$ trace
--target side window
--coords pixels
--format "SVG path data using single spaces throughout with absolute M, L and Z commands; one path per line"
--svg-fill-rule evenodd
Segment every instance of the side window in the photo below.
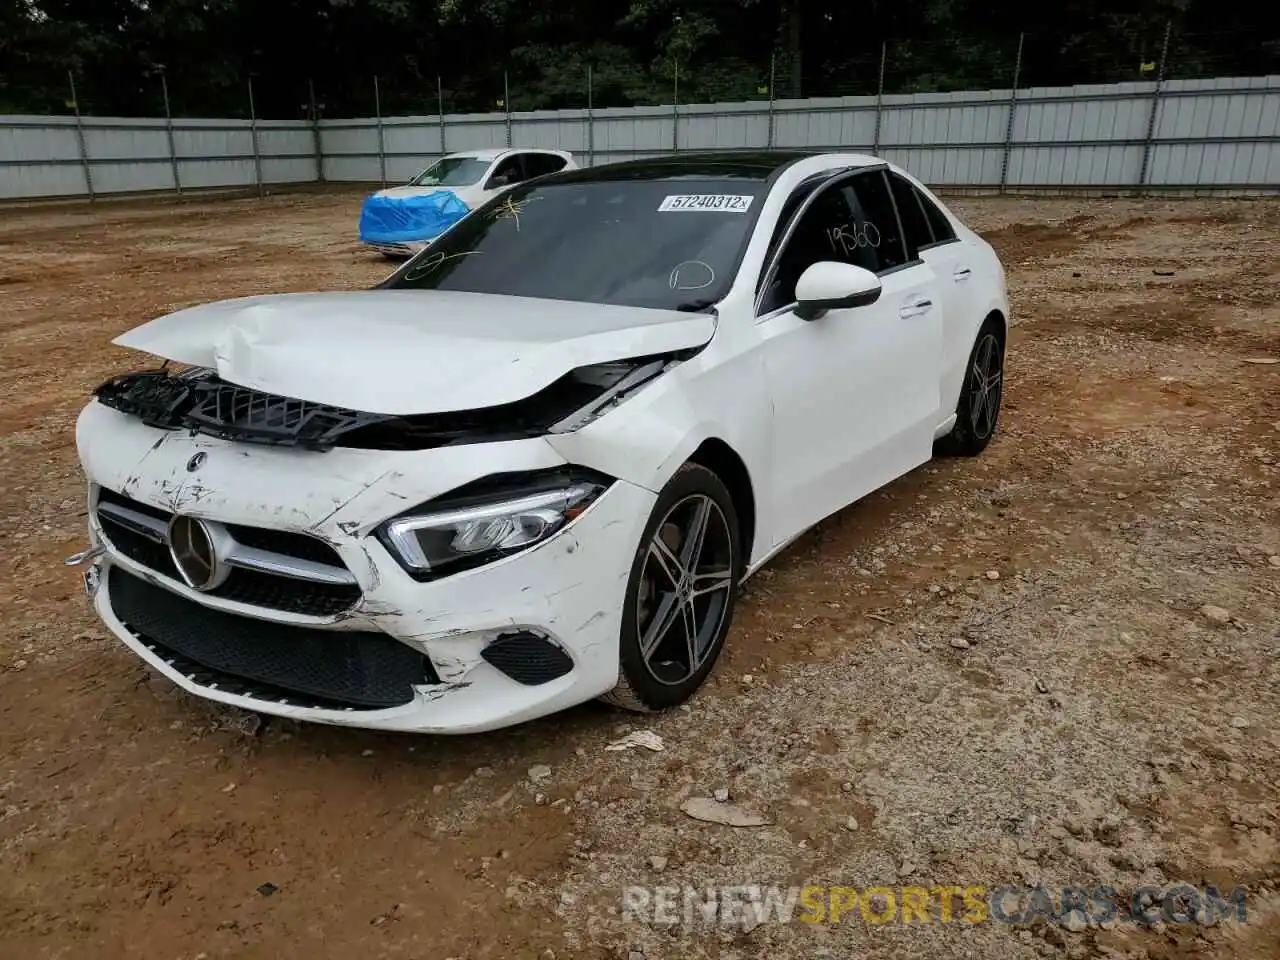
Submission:
M 525 168 L 528 179 L 560 171 L 564 168 L 566 161 L 561 157 L 548 153 L 530 153 L 525 155 Z
M 904 232 L 909 255 L 913 260 L 920 249 L 931 245 L 934 241 L 933 231 L 921 205 L 918 193 L 910 183 L 896 173 L 889 172 L 888 175 L 893 195 Z
M 913 190 L 919 202 L 932 229 L 935 243 L 943 243 L 956 239 L 956 234 L 952 225 L 947 217 L 935 203 L 918 190 Z
M 846 242 L 852 228 L 853 214 L 849 201 L 850 194 L 846 184 L 836 184 L 822 190 L 798 221 L 779 258 L 778 264 L 762 302 L 762 312 L 766 313 L 794 302 L 796 285 L 802 273 L 812 264 L 823 261 L 838 261 L 865 265 L 861 258 L 864 251 L 855 244 Z
M 908 254 L 884 170 L 857 174 L 849 183 L 855 196 L 858 214 L 855 225 L 859 242 L 865 241 L 865 251 L 875 263 L 867 268 L 881 272 L 901 266 L 915 257 L 915 249 Z
M 500 161 L 486 185 L 486 189 L 493 189 L 517 183 L 525 179 L 522 163 L 522 155 L 514 154 Z

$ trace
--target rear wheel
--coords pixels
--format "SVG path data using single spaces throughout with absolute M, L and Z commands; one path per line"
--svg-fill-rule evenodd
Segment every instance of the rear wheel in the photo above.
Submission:
M 682 704 L 700 687 L 718 659 L 730 626 L 742 567 L 739 520 L 728 490 L 715 473 L 695 463 L 682 466 L 659 496 L 634 557 L 623 614 L 620 642 L 620 672 L 618 686 L 603 698 L 616 706 L 637 711 L 658 710 Z
M 985 321 L 979 331 L 969 358 L 956 412 L 956 422 L 951 432 L 938 442 L 938 452 L 949 455 L 972 456 L 979 454 L 987 447 L 997 429 L 1003 393 L 1005 338 L 1003 326 L 997 317 L 992 316 Z

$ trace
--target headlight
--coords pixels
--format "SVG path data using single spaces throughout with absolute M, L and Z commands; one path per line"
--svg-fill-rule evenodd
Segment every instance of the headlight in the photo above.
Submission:
M 469 494 L 467 487 L 386 522 L 378 531 L 379 539 L 412 576 L 418 579 L 433 579 L 499 559 L 545 541 L 586 510 L 608 488 L 609 478 L 581 472 L 555 471 L 511 481 L 485 482 L 488 491 L 481 495 Z

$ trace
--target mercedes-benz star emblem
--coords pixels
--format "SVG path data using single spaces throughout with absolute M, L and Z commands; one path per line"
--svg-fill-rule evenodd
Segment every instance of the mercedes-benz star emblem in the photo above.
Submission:
M 195 472 L 203 465 L 207 458 L 206 452 L 199 452 L 191 456 L 187 462 L 186 467 L 187 472 Z
M 212 527 L 203 520 L 181 514 L 172 516 L 168 528 L 168 539 L 171 558 L 183 580 L 188 586 L 198 591 L 205 592 L 215 589 L 225 581 L 230 571 L 218 547 L 222 539 Z

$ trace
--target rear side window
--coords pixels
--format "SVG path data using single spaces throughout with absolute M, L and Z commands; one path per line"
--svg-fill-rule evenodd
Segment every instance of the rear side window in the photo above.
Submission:
M 920 249 L 934 243 L 934 234 L 921 204 L 919 195 L 912 185 L 899 175 L 890 172 L 888 176 L 907 244 L 909 259 L 915 259 Z
M 524 158 L 527 177 L 531 178 L 557 172 L 564 168 L 566 162 L 564 158 L 552 154 L 528 153 Z
M 948 218 L 934 202 L 918 190 L 913 187 L 913 191 L 931 227 L 935 243 L 944 243 L 956 239 L 956 234 Z
M 860 246 L 868 247 L 874 251 L 879 273 L 899 267 L 908 262 L 908 256 L 887 180 L 882 170 L 855 175 L 850 182 L 860 212 L 857 234 Z M 910 259 L 915 259 L 913 249 Z

